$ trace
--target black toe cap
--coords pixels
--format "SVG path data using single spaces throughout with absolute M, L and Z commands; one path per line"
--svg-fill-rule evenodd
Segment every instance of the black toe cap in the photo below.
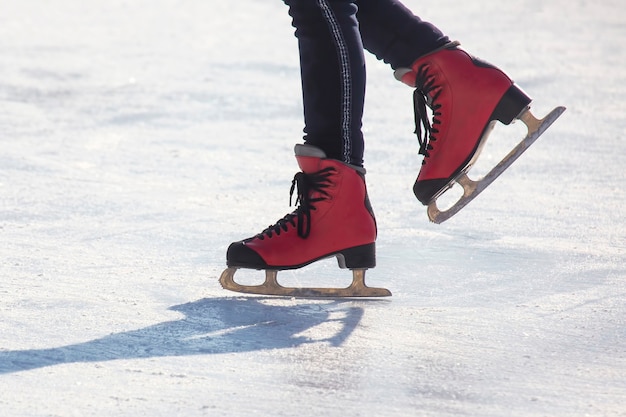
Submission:
M 442 191 L 445 191 L 448 186 L 450 179 L 432 179 L 428 180 L 416 181 L 413 188 L 413 191 L 418 200 L 424 205 L 428 205 L 432 200 L 440 195 Z
M 247 246 L 243 240 L 238 242 L 235 242 L 230 245 L 227 251 L 227 265 L 230 267 L 236 267 L 260 269 L 265 269 L 268 265 L 259 254 Z

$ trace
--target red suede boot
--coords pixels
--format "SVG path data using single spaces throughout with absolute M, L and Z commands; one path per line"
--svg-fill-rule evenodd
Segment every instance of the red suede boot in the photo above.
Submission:
M 337 160 L 327 159 L 320 149 L 306 145 L 296 145 L 296 158 L 302 171 L 295 176 L 292 187 L 292 193 L 296 185 L 298 190 L 297 201 L 300 205 L 296 210 L 255 236 L 241 241 L 232 243 L 227 252 L 227 263 L 229 267 L 279 270 L 299 268 L 322 258 L 337 256 L 341 267 L 354 268 L 371 268 L 375 266 L 375 252 L 376 226 L 374 217 L 368 198 L 362 169 L 347 165 Z
M 453 43 L 448 46 L 420 58 L 408 69 L 396 70 L 396 78 L 416 89 L 414 97 L 417 131 L 421 146 L 420 152 L 425 156 L 413 190 L 419 201 L 427 205 L 448 189 L 452 182 L 470 169 L 477 158 L 495 122 L 499 121 L 507 125 L 527 109 L 531 100 L 507 75 L 497 68 L 472 56 Z M 427 119 L 426 106 L 430 107 L 433 114 L 432 123 Z M 422 137 L 421 124 L 426 129 Z

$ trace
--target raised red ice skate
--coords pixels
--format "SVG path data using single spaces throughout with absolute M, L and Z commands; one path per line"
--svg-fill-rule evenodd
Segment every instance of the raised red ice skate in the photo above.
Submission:
M 416 120 L 416 131 L 420 144 L 420 153 L 424 155 L 423 164 L 413 189 L 415 195 L 422 204 L 429 206 L 428 212 L 431 220 L 440 223 L 457 212 L 476 196 L 498 176 L 533 143 L 566 108 L 558 107 L 542 120 L 536 119 L 529 111 L 530 98 L 502 71 L 460 49 L 456 42 L 418 59 L 410 68 L 396 70 L 396 78 L 415 88 L 414 101 Z M 528 127 L 528 135 L 497 167 L 479 181 L 472 181 L 466 175 L 478 157 L 497 120 L 506 125 L 520 118 Z M 438 211 L 436 199 L 457 181 L 464 187 L 464 196 L 446 212 Z M 432 110 L 432 121 L 427 117 L 427 106 Z

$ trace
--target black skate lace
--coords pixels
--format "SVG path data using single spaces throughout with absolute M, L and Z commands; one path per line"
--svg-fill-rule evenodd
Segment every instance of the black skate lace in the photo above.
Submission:
M 256 237 L 262 240 L 266 237 L 271 238 L 275 235 L 280 235 L 282 231 L 287 232 L 290 225 L 297 228 L 297 233 L 299 237 L 306 238 L 309 236 L 311 228 L 311 211 L 316 210 L 315 203 L 326 199 L 329 195 L 326 190 L 331 184 L 330 177 L 335 170 L 333 167 L 328 167 L 317 172 L 309 174 L 302 172 L 295 174 L 290 190 L 290 205 L 291 207 L 293 194 L 297 190 L 295 205 L 299 204 L 295 211 L 287 215 L 281 219 L 275 224 L 270 226 L 260 233 Z M 312 192 L 317 192 L 320 197 L 311 198 Z M 298 220 L 296 225 L 295 219 Z
M 433 150 L 432 142 L 437 140 L 436 135 L 439 131 L 436 126 L 441 124 L 441 120 L 437 117 L 441 115 L 441 104 L 437 103 L 441 90 L 439 86 L 435 85 L 435 77 L 429 74 L 427 65 L 420 66 L 416 75 L 416 87 L 413 97 L 416 129 L 414 133 L 416 134 L 420 145 L 419 154 L 426 156 L 422 163 L 426 163 L 426 160 L 430 155 L 429 151 Z M 434 90 L 438 90 L 432 97 L 429 104 L 427 94 Z M 427 106 L 431 108 L 432 114 L 432 125 L 429 119 L 427 110 Z

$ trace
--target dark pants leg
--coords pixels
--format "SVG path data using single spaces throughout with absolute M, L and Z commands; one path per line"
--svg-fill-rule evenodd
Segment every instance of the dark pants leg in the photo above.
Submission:
M 318 147 L 325 151 L 328 157 L 357 165 L 362 165 L 363 147 L 363 139 L 361 127 L 365 89 L 365 66 L 361 39 L 356 18 L 357 8 L 353 0 L 285 0 L 295 28 L 299 46 L 305 123 L 305 142 Z
M 444 45 L 449 42 L 449 38 L 433 25 L 420 19 L 416 16 L 398 0 L 356 0 L 359 9 L 357 16 L 360 26 L 360 30 L 365 48 L 379 59 L 391 65 L 394 70 L 400 67 L 408 67 L 420 57 Z
M 447 38 L 432 25 L 419 19 L 397 0 L 284 0 L 289 9 L 299 46 L 305 123 L 305 142 L 320 148 L 331 158 L 356 165 L 362 165 L 364 144 L 361 131 L 366 79 L 363 45 L 371 52 L 395 68 L 409 65 L 422 55 L 437 48 L 447 42 Z

